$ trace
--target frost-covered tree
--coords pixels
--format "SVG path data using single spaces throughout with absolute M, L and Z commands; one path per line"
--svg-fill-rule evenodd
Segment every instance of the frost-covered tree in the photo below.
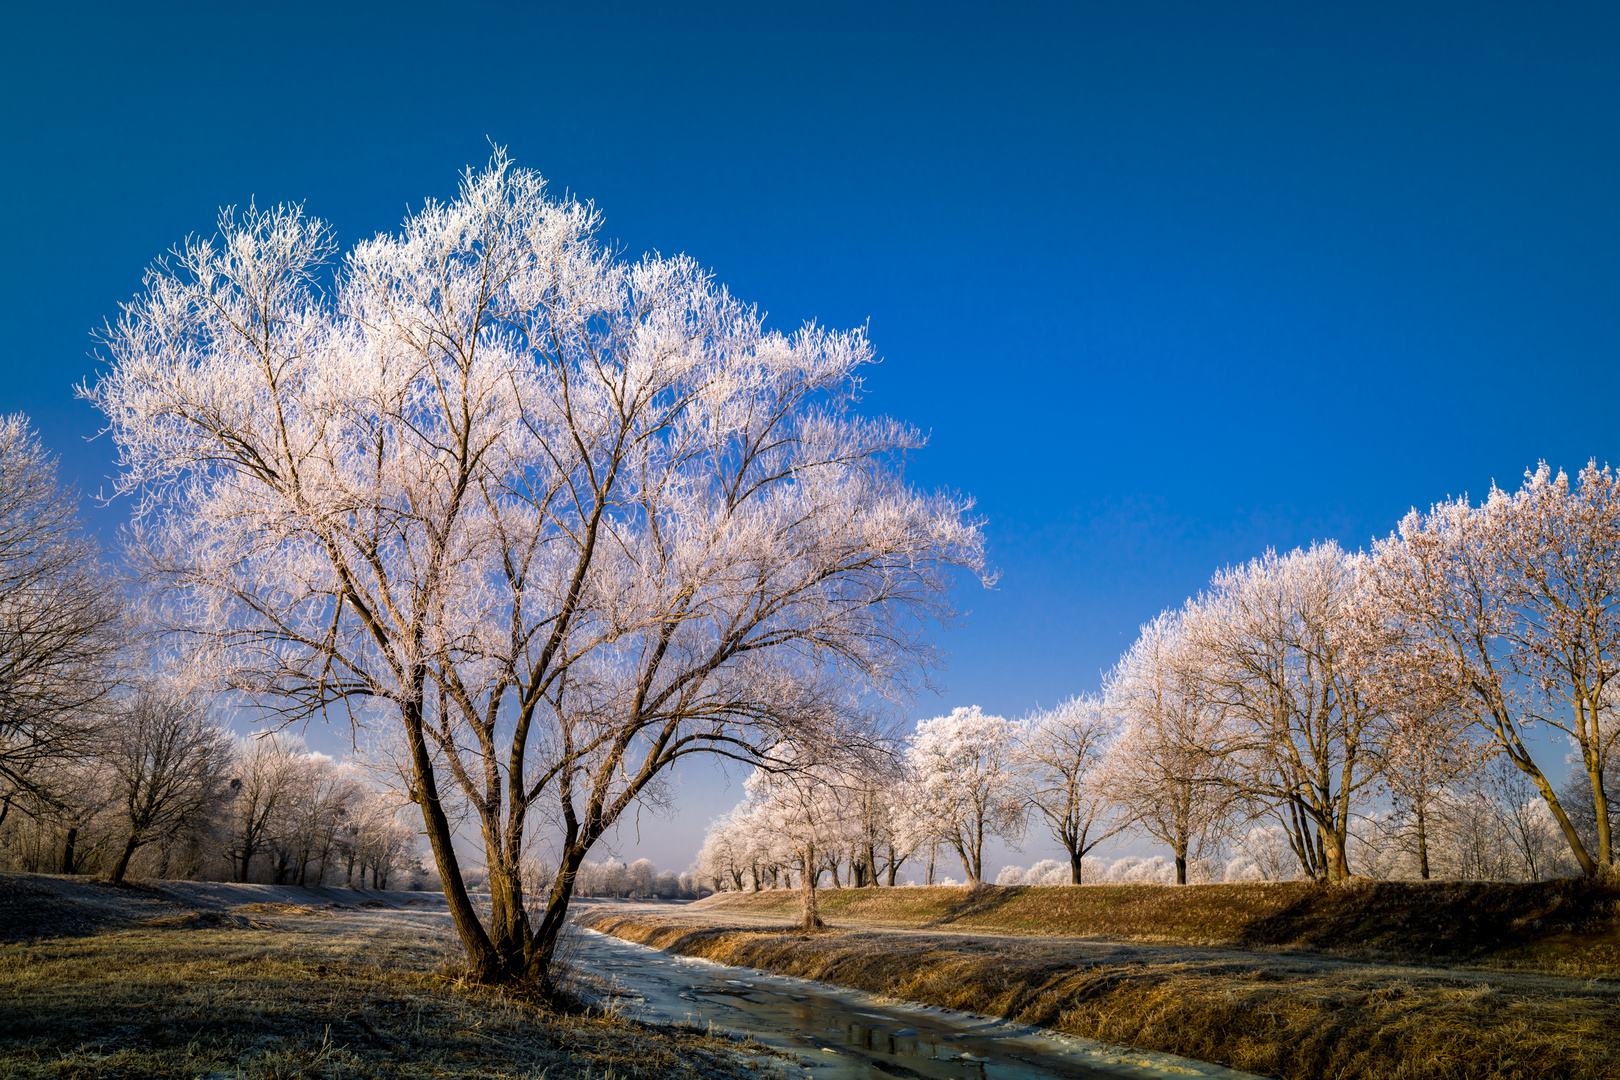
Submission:
M 1227 759 L 1213 750 L 1221 738 L 1221 719 L 1202 678 L 1179 613 L 1166 612 L 1143 626 L 1139 637 L 1105 681 L 1105 706 L 1121 718 L 1123 727 L 1111 746 L 1103 781 L 1111 799 L 1130 822 L 1172 849 L 1175 882 L 1186 885 L 1190 859 L 1198 858 L 1219 839 L 1231 814 L 1233 798 Z
M 1454 697 L 1470 720 L 1534 785 L 1563 834 L 1583 874 L 1613 873 L 1613 840 L 1606 813 L 1599 813 L 1591 844 L 1582 838 L 1533 750 L 1528 734 L 1538 728 L 1559 732 L 1572 742 L 1595 807 L 1605 807 L 1604 776 L 1620 727 L 1608 720 L 1608 703 L 1620 665 L 1620 478 L 1592 463 L 1573 481 L 1543 464 L 1511 495 L 1496 487 L 1478 508 L 1464 496 L 1406 516 L 1396 534 L 1375 545 L 1375 586 L 1384 620 L 1404 635 L 1403 659 L 1410 680 L 1425 680 Z
M 298 780 L 304 748 L 301 741 L 280 733 L 268 733 L 255 737 L 238 739 L 236 743 L 227 814 L 230 851 L 238 882 L 249 882 L 254 859 L 274 843 L 297 795 Z
M 1102 781 L 1109 744 L 1118 727 L 1118 719 L 1100 698 L 1075 697 L 1050 710 L 1037 713 L 1021 723 L 1018 751 L 1018 772 L 1026 799 L 1069 855 L 1071 884 L 1082 884 L 1084 858 L 1092 849 L 1124 828 Z
M 105 412 L 122 461 L 118 490 L 135 495 L 139 562 L 164 595 L 167 624 L 220 667 L 230 684 L 297 717 L 356 701 L 403 732 L 411 783 L 459 935 L 481 979 L 544 981 L 579 866 L 594 843 L 684 755 L 714 752 L 749 758 L 783 739 L 841 742 L 851 690 L 892 689 L 933 658 L 924 626 L 948 611 L 947 590 L 959 568 L 981 569 L 981 536 L 960 498 L 919 494 L 903 482 L 900 457 L 922 441 L 912 428 L 850 411 L 871 349 L 863 334 L 808 327 L 781 335 L 686 256 L 625 260 L 598 242 L 594 207 L 549 196 L 540 177 L 496 157 L 485 171 L 467 173 L 455 200 L 424 205 L 399 230 L 355 245 L 330 272 L 331 230 L 296 207 L 222 215 L 217 239 L 190 241 L 154 269 L 105 340 L 112 366 L 87 393 Z M 490 914 L 482 918 L 465 895 L 447 799 L 466 806 L 489 868 Z M 520 877 L 534 831 L 547 831 L 560 860 L 537 926 L 531 925 Z
M 1223 777 L 1244 800 L 1275 813 L 1287 828 L 1306 872 L 1336 882 L 1350 876 L 1347 843 L 1353 816 L 1377 784 L 1376 745 L 1381 713 L 1375 701 L 1367 656 L 1358 650 L 1364 557 L 1347 555 L 1332 541 L 1280 556 L 1273 552 L 1216 574 L 1205 593 L 1187 607 L 1181 622 L 1203 690 L 1222 720 L 1218 738 L 1208 749 L 1224 757 Z
M 959 707 L 947 715 L 917 722 L 915 733 L 907 738 L 906 759 L 915 811 L 931 833 L 957 852 L 970 886 L 976 887 L 983 878 L 983 847 L 986 839 L 995 835 L 1015 844 L 1022 838 L 1026 809 L 1017 783 L 1018 726 L 1002 717 L 984 714 L 978 706 Z
M 805 931 L 824 928 L 817 902 L 818 881 L 827 864 L 828 856 L 848 844 L 853 824 L 848 777 L 857 771 L 858 762 L 799 744 L 791 744 L 778 749 L 769 768 L 756 768 L 744 785 L 751 806 L 746 819 L 753 834 L 772 838 L 789 852 L 800 878 L 800 920 Z

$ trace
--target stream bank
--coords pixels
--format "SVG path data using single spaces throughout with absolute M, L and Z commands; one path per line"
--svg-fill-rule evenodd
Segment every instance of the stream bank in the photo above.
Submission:
M 1414 1080 L 1608 1080 L 1620 1055 L 1620 985 L 1610 980 L 1367 962 L 1311 954 L 1107 941 L 848 927 L 810 934 L 786 927 L 726 921 L 733 916 L 694 905 L 585 904 L 577 915 L 579 925 L 673 953 L 823 982 L 884 997 L 988 1016 L 1117 1045 L 1140 1047 L 1285 1080 L 1378 1080 L 1397 1075 Z
M 892 1077 L 938 1080 L 1158 1080 L 1261 1080 L 1250 1074 L 1166 1054 L 1108 1045 L 989 1017 L 892 1000 L 816 982 L 667 953 L 577 926 L 566 945 L 570 964 L 606 985 L 610 1008 L 636 1020 L 723 1029 L 782 1052 L 788 1075 L 814 1080 L 885 1080 Z

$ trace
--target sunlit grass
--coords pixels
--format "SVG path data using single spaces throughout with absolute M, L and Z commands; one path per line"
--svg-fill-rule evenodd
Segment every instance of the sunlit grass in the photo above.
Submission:
M 0 946 L 0 1076 L 25 1078 L 158 1077 L 474 1077 L 623 1078 L 744 1076 L 771 1067 L 725 1040 L 671 1028 L 651 1029 L 610 1017 L 563 1014 L 533 1002 L 461 982 L 446 966 L 448 942 L 417 928 L 345 932 L 341 921 L 283 910 L 274 924 L 263 904 L 252 909 L 121 932 Z
M 1305 882 L 1216 884 L 1179 887 L 1148 884 L 987 888 L 971 891 L 961 887 L 824 889 L 818 892 L 822 917 L 855 925 L 985 932 L 1031 936 L 1074 936 L 1186 945 L 1305 949 L 1338 955 L 1430 961 L 1588 977 L 1620 978 L 1620 892 L 1594 882 L 1571 880 L 1522 884 L 1474 882 L 1364 882 L 1331 888 Z M 719 894 L 695 906 L 707 912 L 797 920 L 798 892 L 779 889 L 773 892 Z

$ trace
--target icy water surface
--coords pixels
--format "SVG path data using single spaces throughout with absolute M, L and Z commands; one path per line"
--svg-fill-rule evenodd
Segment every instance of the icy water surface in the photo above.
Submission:
M 575 964 L 615 985 L 623 1011 L 640 1019 L 708 1025 L 751 1036 L 759 1042 L 793 1055 L 807 1080 L 908 1077 L 984 1080 L 1045 1080 L 1049 1078 L 1170 1078 L 1207 1077 L 1219 1080 L 1253 1080 L 1251 1074 L 1164 1054 L 1126 1049 L 961 1012 L 894 1002 L 824 984 L 665 953 L 599 933 L 574 927 Z

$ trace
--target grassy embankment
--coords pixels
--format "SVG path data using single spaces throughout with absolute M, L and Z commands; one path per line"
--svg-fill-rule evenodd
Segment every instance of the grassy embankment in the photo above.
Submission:
M 694 907 L 684 919 L 595 912 L 582 921 L 596 929 L 672 951 L 855 987 L 883 995 L 1009 1018 L 1091 1038 L 1171 1052 L 1280 1078 L 1612 1078 L 1620 1050 L 1620 989 L 1603 977 L 1617 973 L 1616 893 L 1583 882 L 1528 886 L 1364 884 L 1333 889 L 1299 885 L 1060 887 L 989 889 L 826 890 L 822 914 L 855 925 L 819 934 L 740 924 L 735 915 L 792 918 L 798 901 L 789 893 L 720 897 Z M 1106 948 L 1051 939 L 1055 934 L 1189 947 L 1184 954 L 1155 947 Z M 1398 961 L 1452 965 L 1440 971 L 1393 965 Z M 1021 936 L 1025 939 L 949 936 L 950 931 Z
M 248 904 L 229 909 L 164 916 L 137 927 L 0 944 L 0 1076 L 23 1078 L 184 1078 L 402 1077 L 693 1078 L 757 1076 L 762 1060 L 725 1039 L 676 1028 L 652 1028 L 611 1018 L 564 1014 L 532 1001 L 468 985 L 448 966 L 454 943 L 419 926 L 388 927 L 370 912 L 346 912 L 278 904 Z
M 1528 884 L 1469 882 L 1362 882 L 1330 889 L 1303 882 L 1230 884 L 1176 888 L 1153 885 L 987 888 L 971 893 L 962 888 L 824 889 L 817 893 L 824 918 L 863 925 L 1041 936 L 1089 936 L 1154 943 L 1313 951 L 1337 955 L 1419 962 L 1466 963 L 1591 978 L 1620 976 L 1620 892 L 1582 880 L 1566 880 Z M 720 893 L 694 906 L 714 914 L 732 913 L 797 919 L 798 893 L 782 890 L 755 894 Z

